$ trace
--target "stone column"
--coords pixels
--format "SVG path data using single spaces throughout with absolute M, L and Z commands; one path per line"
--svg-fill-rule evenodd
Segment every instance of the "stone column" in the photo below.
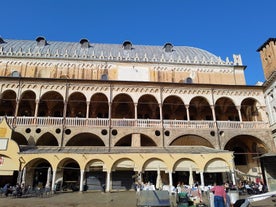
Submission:
M 134 107 L 135 113 L 135 117 L 134 117 L 137 122 L 138 114 L 137 109 L 137 105 L 139 104 L 135 103 L 134 104 L 135 109 Z
M 216 121 L 215 106 L 213 105 L 210 106 L 212 111 L 213 121 Z
M 53 170 L 52 181 L 52 188 L 51 186 L 52 191 L 56 190 L 55 187 L 56 171 L 57 170 Z
M 201 186 L 204 187 L 205 186 L 204 179 L 204 172 L 202 170 L 200 173 Z
M 232 168 L 231 173 L 233 185 L 236 185 L 236 181 L 234 168 L 233 170 Z
M 89 111 L 90 101 L 87 101 L 86 104 L 87 104 L 86 109 L 86 118 L 89 118 Z
M 107 104 L 109 105 L 109 109 L 108 116 L 111 121 L 111 113 L 112 109 L 111 106 L 112 108 L 112 103 L 110 102 Z
M 187 120 L 190 121 L 189 107 L 189 105 L 185 105 L 187 117 Z
M 35 101 L 36 104 L 35 107 L 34 117 L 37 118 L 38 111 L 39 101 L 37 98 Z
M 236 106 L 236 108 L 238 111 L 239 119 L 241 123 L 242 121 L 241 108 L 241 106 Z
M 143 181 L 142 171 L 140 172 L 139 173 L 139 178 L 138 178 L 141 184 Z
M 172 173 L 173 172 L 169 171 L 169 189 L 170 187 L 169 192 L 172 193 L 173 181 L 172 177 Z
M 79 191 L 82 192 L 83 190 L 83 184 L 84 174 L 84 170 L 81 170 L 80 173 L 80 187 Z
M 107 171 L 106 180 L 106 187 L 105 192 L 110 192 L 110 184 L 111 172 L 109 171 Z
M 160 119 L 163 123 L 163 115 L 162 108 L 162 104 L 160 102 L 159 106 L 160 114 Z
M 17 117 L 18 113 L 19 103 L 20 102 L 19 99 L 16 99 L 16 104 L 14 116 Z

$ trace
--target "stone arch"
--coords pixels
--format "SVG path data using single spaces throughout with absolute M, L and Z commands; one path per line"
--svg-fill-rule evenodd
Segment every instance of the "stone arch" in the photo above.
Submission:
M 132 169 L 134 170 L 136 168 L 135 163 L 132 159 L 126 158 L 121 158 L 117 160 L 113 163 L 112 167 L 112 171 L 113 171 L 121 169 Z
M 214 158 L 210 160 L 205 164 L 204 169 L 205 185 L 212 185 L 215 183 L 219 185 L 222 185 L 224 180 L 223 179 L 223 173 L 227 173 L 230 172 L 231 169 L 229 164 L 226 160 L 219 158 Z M 208 179 L 206 178 L 208 175 Z
M 200 180 L 198 175 L 195 173 L 200 170 L 199 169 L 198 165 L 193 160 L 186 158 L 181 158 L 175 162 L 174 167 L 173 165 L 174 177 L 173 182 L 176 187 L 180 183 L 188 185 L 186 184 L 189 184 L 190 185 L 194 183 L 194 180 Z
M 159 168 L 161 170 L 169 171 L 168 170 L 168 168 L 165 162 L 161 159 L 152 157 L 152 158 L 149 159 L 144 162 L 142 169 L 144 171 L 157 170 Z
M 93 95 L 90 100 L 89 113 L 89 118 L 108 118 L 109 116 L 109 106 L 108 99 L 105 94 L 101 93 L 97 93 Z
M 173 171 L 189 171 L 191 167 L 193 171 L 199 171 L 199 168 L 195 161 L 187 158 L 182 158 L 178 160 L 177 160 L 174 165 L 173 167 Z
M 70 138 L 67 142 L 65 146 L 105 146 L 105 145 L 101 138 L 94 134 L 90 133 L 80 133 Z
M 187 120 L 187 115 L 185 106 L 183 102 L 180 97 L 173 95 L 167 97 L 166 98 L 163 102 L 162 107 L 163 115 L 163 119 L 178 120 Z
M 86 116 L 87 103 L 86 98 L 83 93 L 77 92 L 73 92 L 75 93 L 70 94 L 68 98 L 67 107 L 67 116 L 72 117 L 76 117 L 85 118 Z
M 174 145 L 181 146 L 204 146 L 212 148 L 214 148 L 213 144 L 210 141 L 203 137 L 193 134 L 188 134 L 186 135 L 185 135 L 175 138 L 171 141 L 170 146 L 176 146 Z
M 100 170 L 105 171 L 107 171 L 107 167 L 103 160 L 101 159 L 91 159 L 93 160 L 89 160 L 85 167 L 85 171 L 90 171 L 92 169 L 94 171 Z
M 39 137 L 36 142 L 36 146 L 58 146 L 59 144 L 57 139 L 54 135 L 49 132 L 46 132 L 46 133 Z
M 217 100 L 216 99 L 215 108 L 216 120 L 221 121 L 239 121 L 239 118 L 238 111 L 232 99 L 227 97 L 222 97 Z
M 230 171 L 230 167 L 228 162 L 223 159 L 219 158 L 215 158 L 210 160 L 205 164 L 204 168 L 204 172 L 210 172 L 208 173 L 217 172 L 228 172 Z
M 134 189 L 134 180 L 135 172 L 134 172 L 136 167 L 134 161 L 128 158 L 122 158 L 120 159 L 115 161 L 113 165 L 112 166 L 112 189 L 115 190 L 127 190 Z
M 265 143 L 259 139 L 251 135 L 239 135 L 230 139 L 226 144 L 224 148 L 226 150 L 233 151 L 235 164 L 239 169 L 243 169 L 243 171 L 249 171 L 253 166 L 258 167 L 258 165 L 257 160 L 253 157 L 257 157 L 269 151 L 269 149 L 266 143 Z
M 199 96 L 192 98 L 189 104 L 189 110 L 190 120 L 213 120 L 212 111 L 210 105 L 208 101 L 205 97 Z
M 28 142 L 25 136 L 18 132 L 12 131 L 11 139 L 15 141 L 18 145 L 28 145 Z
M 141 134 L 141 146 L 157 146 L 156 140 L 154 140 L 150 137 L 144 134 Z
M 169 178 L 167 174 L 166 173 L 168 172 L 168 168 L 165 162 L 162 160 L 158 158 L 154 158 L 154 157 L 145 161 L 142 168 L 143 173 L 143 177 L 142 179 L 144 183 L 148 183 L 153 184 L 155 185 L 157 181 L 157 176 L 159 172 L 161 177 L 162 183 L 168 185 L 169 183 Z
M 33 187 L 39 187 L 41 188 L 46 186 L 47 180 L 49 178 L 47 178 L 49 167 L 52 173 L 52 167 L 51 163 L 47 160 L 43 158 L 36 158 L 34 159 L 29 161 L 25 166 L 23 170 L 24 171 L 25 169 L 26 176 L 24 181 L 24 175 L 21 181 L 25 183 L 25 187 L 29 185 Z M 47 181 L 50 182 L 50 181 L 51 180 Z
M 100 159 L 93 159 L 88 162 L 85 167 L 85 173 L 84 177 L 85 181 L 84 182 L 86 185 L 86 190 L 98 190 L 102 191 L 104 186 L 106 185 L 106 174 L 107 168 L 105 162 Z
M 47 116 L 56 117 L 61 117 L 63 116 L 64 104 L 64 100 L 63 96 L 59 93 L 55 91 L 51 91 L 44 93 L 41 97 L 39 103 L 38 112 L 38 116 L 42 116 L 43 117 Z
M 6 91 L 2 92 L 0 100 L 0 116 L 13 116 L 15 115 L 16 101 L 16 96 L 17 96 L 15 91 L 11 90 L 4 90 Z
M 128 134 L 123 137 L 118 139 L 115 144 L 114 146 L 131 146 L 132 144 L 132 134 Z M 145 134 L 140 134 L 140 142 L 141 146 L 157 146 L 156 141 L 154 140 L 150 137 Z
M 34 116 L 35 114 L 36 99 L 36 95 L 33 91 L 29 90 L 26 90 L 28 91 L 24 91 L 21 95 L 18 110 L 18 116 Z
M 245 121 L 262 121 L 262 116 L 260 112 L 260 104 L 256 99 L 252 98 L 245 98 L 241 103 L 241 110 L 242 120 Z
M 119 94 L 115 96 L 112 101 L 111 117 L 114 118 L 134 118 L 135 116 L 135 112 L 134 103 L 131 97 L 127 94 Z
M 79 190 L 80 180 L 79 182 L 80 174 L 80 166 L 78 162 L 75 159 L 71 158 L 63 158 L 58 164 L 56 176 L 56 185 L 58 186 L 59 190 L 63 189 L 64 190 L 71 190 L 75 191 Z
M 137 109 L 138 119 L 160 119 L 160 110 L 158 102 L 154 96 L 152 95 L 147 94 L 142 96 L 141 96 L 138 101 Z

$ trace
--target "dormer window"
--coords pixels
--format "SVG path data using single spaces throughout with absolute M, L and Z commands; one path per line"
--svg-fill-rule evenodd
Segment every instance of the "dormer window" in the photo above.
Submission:
M 173 45 L 170 43 L 166 43 L 163 48 L 165 51 L 166 52 L 172 52 L 173 50 Z
M 0 44 L 6 43 L 5 42 L 1 36 L 0 38 Z
M 81 48 L 89 48 L 90 47 L 90 43 L 89 43 L 88 39 L 81 39 L 79 43 L 81 44 Z
M 36 38 L 37 46 L 43 47 L 41 46 L 46 46 L 47 44 L 47 42 L 45 38 L 43 37 L 38 37 Z
M 132 47 L 132 43 L 129 41 L 125 41 L 123 44 L 123 49 L 125 50 L 129 50 L 134 49 Z

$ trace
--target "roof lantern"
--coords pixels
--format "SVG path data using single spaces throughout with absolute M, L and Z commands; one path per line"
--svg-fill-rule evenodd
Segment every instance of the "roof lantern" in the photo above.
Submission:
M 5 42 L 1 36 L 0 39 L 0 44 L 5 43 Z
M 81 48 L 89 48 L 90 46 L 89 40 L 84 38 L 80 40 L 79 43 L 81 44 Z
M 36 38 L 37 46 L 43 46 L 47 45 L 47 42 L 45 38 L 40 36 Z
M 123 46 L 124 51 L 125 50 L 129 50 L 134 49 L 132 47 L 132 43 L 129 41 L 124 41 Z
M 172 52 L 173 50 L 173 45 L 170 43 L 166 43 L 163 48 L 164 50 L 165 48 L 165 52 Z

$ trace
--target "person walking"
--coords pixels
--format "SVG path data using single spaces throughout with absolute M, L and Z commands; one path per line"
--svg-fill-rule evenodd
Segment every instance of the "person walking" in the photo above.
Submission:
M 225 207 L 226 201 L 226 194 L 225 187 L 222 185 L 217 185 L 215 184 L 213 188 L 209 189 L 214 193 L 214 207 Z

